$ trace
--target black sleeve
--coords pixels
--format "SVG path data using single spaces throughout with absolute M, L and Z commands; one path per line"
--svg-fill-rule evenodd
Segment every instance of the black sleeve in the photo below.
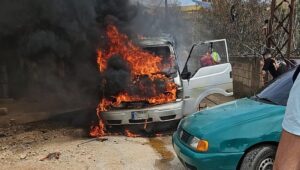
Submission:
M 296 70 L 293 76 L 293 82 L 294 80 L 294 83 L 297 78 L 300 71 L 300 65 L 299 65 Z
M 270 59 L 266 59 L 264 62 L 264 66 L 263 66 L 262 70 L 267 71 L 269 70 L 270 66 L 270 64 L 272 64 Z

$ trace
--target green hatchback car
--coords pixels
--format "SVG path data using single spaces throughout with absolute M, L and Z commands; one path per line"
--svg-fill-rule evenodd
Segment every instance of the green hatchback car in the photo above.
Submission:
M 290 90 L 293 84 L 293 76 L 295 69 L 284 74 L 264 88 L 259 94 L 251 98 L 246 98 L 237 100 L 204 110 L 193 114 L 181 120 L 176 131 L 173 135 L 173 147 L 178 157 L 187 169 L 216 170 L 231 170 L 236 169 L 259 170 L 267 170 L 272 169 L 277 146 L 281 135 L 283 118 Z

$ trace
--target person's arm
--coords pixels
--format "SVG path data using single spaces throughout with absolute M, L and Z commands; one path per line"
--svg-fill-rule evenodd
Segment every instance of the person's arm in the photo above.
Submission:
M 264 64 L 262 70 L 266 72 L 269 70 L 270 64 L 270 59 L 266 59 L 264 62 Z
M 276 157 L 274 165 L 273 170 L 299 170 L 300 168 L 300 162 L 299 158 L 300 154 L 300 137 L 283 130 L 281 138 L 280 143 L 277 150 Z
M 277 152 L 274 166 L 274 170 L 280 170 L 285 169 L 292 170 L 296 170 L 300 169 L 300 113 L 300 76 L 298 76 L 291 90 L 288 102 L 284 119 L 282 125 L 283 126 L 283 130 L 281 138 Z

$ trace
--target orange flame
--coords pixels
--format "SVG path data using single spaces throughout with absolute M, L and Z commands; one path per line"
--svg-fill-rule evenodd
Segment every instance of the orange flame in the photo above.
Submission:
M 105 131 L 105 125 L 102 119 L 101 120 L 100 118 L 99 123 L 98 125 L 95 125 L 91 127 L 90 136 L 93 137 L 101 137 L 105 135 L 106 134 Z
M 127 129 L 125 131 L 125 136 L 135 138 L 140 136 L 131 132 Z
M 150 88 L 148 86 L 146 90 L 150 90 L 156 95 L 152 97 L 148 97 L 141 95 L 129 95 L 127 91 L 122 92 L 116 96 L 114 96 L 114 101 L 105 98 L 100 101 L 97 110 L 97 114 L 100 121 L 98 125 L 91 128 L 90 135 L 94 137 L 99 136 L 105 135 L 105 126 L 103 121 L 101 118 L 101 112 L 107 111 L 109 107 L 114 106 L 119 106 L 123 102 L 127 102 L 146 101 L 150 104 L 154 105 L 172 102 L 176 100 L 177 85 L 167 77 L 161 73 L 163 68 L 169 66 L 172 62 L 166 65 L 162 64 L 162 58 L 143 50 L 139 47 L 133 44 L 126 35 L 120 33 L 116 27 L 110 24 L 107 28 L 107 35 L 109 42 L 109 48 L 105 50 L 98 49 L 98 55 L 97 62 L 99 66 L 99 71 L 104 72 L 107 67 L 107 63 L 108 59 L 115 55 L 120 55 L 124 60 L 128 62 L 131 70 L 131 75 L 132 81 L 137 77 L 143 75 L 148 76 L 151 81 L 158 80 L 162 80 L 165 84 L 166 93 L 161 93 L 157 92 L 155 85 L 149 84 Z M 126 136 L 135 136 L 128 131 L 125 131 Z M 139 85 L 139 88 L 144 89 L 143 85 Z

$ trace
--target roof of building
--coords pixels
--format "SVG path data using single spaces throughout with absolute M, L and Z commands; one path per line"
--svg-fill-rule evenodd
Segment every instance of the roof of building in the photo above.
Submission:
M 203 7 L 201 7 L 197 5 L 192 5 L 188 6 L 181 6 L 181 10 L 184 12 L 188 12 L 197 11 L 201 9 Z

